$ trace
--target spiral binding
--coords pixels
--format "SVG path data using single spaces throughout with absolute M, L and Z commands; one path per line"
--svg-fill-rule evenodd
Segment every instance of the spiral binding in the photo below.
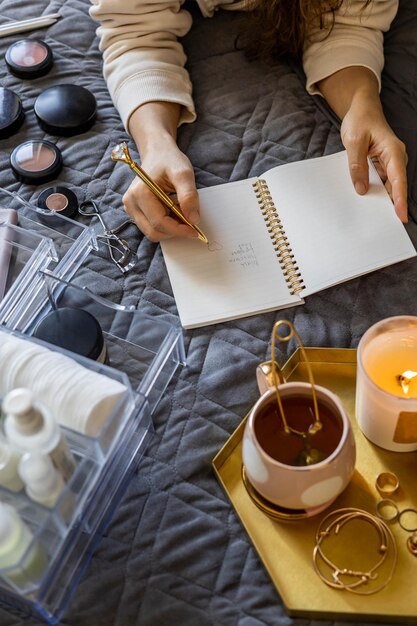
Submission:
M 289 286 L 290 294 L 295 295 L 304 289 L 305 287 L 301 274 L 283 227 L 282 223 L 267 185 L 266 180 L 259 179 L 253 183 L 253 186 L 262 214 L 267 225 L 267 229 L 270 236 L 280 264 L 283 271 L 284 277 Z

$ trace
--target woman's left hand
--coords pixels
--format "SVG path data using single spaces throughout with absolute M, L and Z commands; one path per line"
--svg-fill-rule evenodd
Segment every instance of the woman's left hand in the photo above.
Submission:
M 407 157 L 405 145 L 395 134 L 389 125 L 383 112 L 378 90 L 378 82 L 373 72 L 363 66 L 351 66 L 338 71 L 321 81 L 319 87 L 326 100 L 342 121 L 341 134 L 342 141 L 347 151 L 351 178 L 357 192 L 362 195 L 367 192 L 369 185 L 368 157 L 372 159 L 393 201 L 396 213 L 403 222 L 407 222 L 407 177 L 406 173 Z
M 368 157 L 371 158 L 393 201 L 396 213 L 402 222 L 407 222 L 407 178 L 406 174 L 407 156 L 405 146 L 394 133 L 385 119 L 379 99 L 359 96 L 354 98 L 350 107 L 343 119 L 341 129 L 341 135 L 342 141 L 347 151 L 351 178 L 357 192 L 362 195 L 367 192 L 369 186 Z

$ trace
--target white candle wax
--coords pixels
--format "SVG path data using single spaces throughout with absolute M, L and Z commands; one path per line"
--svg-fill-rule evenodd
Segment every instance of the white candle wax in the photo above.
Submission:
M 417 450 L 417 377 L 410 380 L 406 394 L 398 378 L 406 371 L 417 371 L 417 317 L 407 316 L 399 316 L 384 320 L 373 326 L 362 337 L 358 349 L 358 364 L 356 398 L 356 417 L 362 432 L 374 443 L 386 449 L 396 451 L 410 451 Z
M 376 336 L 363 350 L 362 361 L 366 372 L 373 382 L 386 391 L 399 397 L 417 397 L 417 377 L 411 380 L 409 385 L 408 394 L 404 392 L 398 377 L 406 371 L 417 371 L 417 327 L 404 330 L 397 330 Z

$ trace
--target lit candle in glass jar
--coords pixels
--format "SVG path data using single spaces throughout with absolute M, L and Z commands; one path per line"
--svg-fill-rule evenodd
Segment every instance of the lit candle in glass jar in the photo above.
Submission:
M 386 449 L 396 451 L 417 451 L 417 316 L 399 316 L 385 319 L 368 329 L 359 343 L 357 361 L 358 361 L 356 395 L 356 417 L 361 430 L 370 441 Z

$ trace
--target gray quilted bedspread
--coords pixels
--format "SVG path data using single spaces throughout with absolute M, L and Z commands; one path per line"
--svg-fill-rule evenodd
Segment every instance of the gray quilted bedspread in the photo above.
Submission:
M 257 398 L 255 367 L 270 356 L 270 332 L 279 313 L 270 313 L 184 333 L 187 364 L 169 386 L 154 416 L 155 434 L 132 481 L 85 574 L 61 623 L 70 626 L 291 626 L 313 626 L 314 620 L 289 618 L 279 596 L 212 471 L 211 461 Z M 236 43 L 243 15 L 221 11 L 212 19 L 203 19 L 191 2 L 195 20 L 193 29 L 184 42 L 188 55 L 188 66 L 194 82 L 198 121 L 180 129 L 180 144 L 193 163 L 199 187 L 246 178 L 283 163 L 327 154 L 342 149 L 336 120 L 321 102 L 306 95 L 301 71 L 284 63 L 249 62 Z M 30 137 L 43 137 L 31 108 L 39 91 L 53 84 L 72 82 L 92 89 L 99 103 L 98 119 L 91 131 L 73 138 L 52 138 L 62 148 L 65 165 L 58 181 L 74 188 L 80 198 L 96 199 L 111 226 L 123 219 L 121 197 L 132 176 L 127 167 L 110 162 L 110 148 L 126 136 L 101 76 L 101 58 L 86 0 L 1 0 L 0 19 L 19 19 L 59 10 L 63 18 L 51 28 L 29 35 L 43 37 L 54 48 L 55 66 L 49 74 L 34 81 L 23 81 L 11 76 L 1 64 L 1 84 L 17 91 L 24 101 L 26 120 L 18 134 L 0 142 L 0 185 L 20 193 L 28 200 L 36 198 L 40 190 L 17 183 L 8 167 L 8 157 L 15 144 Z M 355 347 L 364 331 L 377 320 L 396 314 L 417 314 L 417 261 L 411 260 L 310 296 L 304 306 L 286 310 L 284 316 L 294 322 L 306 346 Z M 386 63 L 382 98 L 390 121 L 398 135 L 407 143 L 409 155 L 410 207 L 409 235 L 417 243 L 417 3 L 413 0 L 402 0 L 397 18 L 386 40 Z M 95 288 L 112 301 L 133 304 L 149 314 L 177 322 L 176 307 L 160 248 L 135 234 L 138 251 L 137 267 L 123 278 L 115 267 L 105 272 L 96 265 Z M 0 624 L 7 626 L 36 624 L 31 618 L 22 618 L 0 608 Z M 0 40 L 1 56 L 15 37 Z M 282 361 L 296 346 L 291 345 L 280 354 Z

